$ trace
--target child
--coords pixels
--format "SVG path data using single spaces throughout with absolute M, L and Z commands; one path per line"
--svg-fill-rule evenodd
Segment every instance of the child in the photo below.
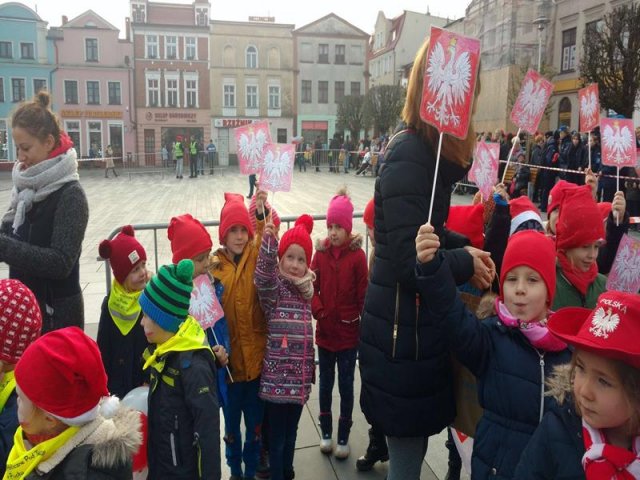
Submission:
M 557 369 L 555 377 L 549 382 L 560 405 L 546 415 L 523 453 L 515 475 L 519 479 L 585 479 L 590 480 L 639 478 L 640 420 L 640 347 L 637 341 L 640 331 L 640 296 L 630 293 L 609 292 L 601 294 L 594 310 L 580 308 L 565 308 L 552 315 L 549 322 L 549 330 L 575 348 L 570 365 Z
M 18 416 L 20 424 L 14 435 L 14 444 L 8 458 L 5 479 L 33 479 L 37 478 L 60 479 L 82 478 L 87 479 L 123 479 L 132 477 L 132 458 L 141 443 L 140 413 L 121 407 L 117 398 L 108 396 L 107 379 L 96 343 L 76 327 L 68 327 L 45 334 L 27 347 L 15 368 L 16 389 L 18 397 Z
M 136 240 L 133 228 L 127 224 L 112 240 L 103 240 L 98 247 L 101 258 L 109 260 L 114 276 L 111 289 L 102 304 L 97 336 L 97 342 L 107 376 L 109 392 L 119 398 L 123 398 L 130 391 L 148 381 L 148 375 L 144 374 L 142 369 L 143 361 L 142 355 L 147 345 L 143 329 L 140 323 L 143 314 L 138 301 L 148 279 L 148 272 L 146 268 L 146 252 L 142 245 Z
M 328 238 L 318 243 L 311 267 L 316 276 L 312 305 L 313 315 L 316 320 L 316 343 L 318 347 L 320 378 L 320 423 L 322 434 L 320 450 L 327 455 L 333 451 L 332 436 L 332 412 L 331 408 L 336 362 L 338 366 L 340 401 L 340 416 L 338 424 L 338 441 L 335 453 L 336 458 L 346 459 L 350 452 L 348 442 L 352 421 L 352 413 L 354 400 L 353 385 L 361 316 L 368 279 L 367 262 L 362 246 L 362 235 L 352 233 L 353 204 L 344 189 L 331 199 L 327 212 Z
M 275 226 L 271 223 L 267 224 L 258 259 L 255 276 L 255 282 L 262 307 L 268 322 L 269 335 L 260 384 L 260 397 L 266 402 L 266 411 L 269 418 L 269 456 L 272 480 L 292 480 L 294 476 L 293 461 L 298 425 L 304 405 L 308 400 L 315 374 L 311 303 L 315 275 L 309 268 L 312 251 L 311 232 L 313 228 L 313 219 L 308 215 L 302 215 L 297 220 L 294 227 L 286 232 L 278 246 Z
M 556 229 L 556 243 L 558 264 L 556 268 L 558 281 L 553 310 L 568 306 L 594 307 L 598 296 L 606 289 L 606 278 L 598 272 L 597 258 L 600 245 L 604 239 L 604 229 L 602 220 L 596 204 L 587 187 L 577 187 L 566 192 L 561 204 Z
M 231 340 L 230 366 L 234 381 L 228 385 L 228 404 L 223 409 L 225 420 L 226 459 L 231 471 L 231 479 L 238 480 L 243 477 L 253 478 L 256 472 L 260 450 L 261 429 L 264 406 L 258 395 L 259 382 L 267 339 L 267 327 L 254 284 L 254 276 L 265 217 L 264 205 L 266 201 L 266 192 L 258 190 L 256 194 L 256 212 L 257 228 L 255 238 L 247 209 L 240 194 L 225 193 L 225 204 L 220 213 L 219 240 L 222 246 L 213 258 L 209 271 L 224 287 L 222 302 Z M 243 414 L 246 429 L 243 448 L 240 426 Z M 244 473 L 242 466 L 244 460 Z
M 428 300 L 428 308 L 432 319 L 441 319 L 444 334 L 457 359 L 475 375 L 478 381 L 478 398 L 484 412 L 477 426 L 472 461 L 473 479 L 484 479 L 493 476 L 505 479 L 515 478 L 514 471 L 523 450 L 542 418 L 544 411 L 553 405 L 552 399 L 544 399 L 544 378 L 554 366 L 568 361 L 570 354 L 564 343 L 559 341 L 548 332 L 546 322 L 555 289 L 555 253 L 552 242 L 540 232 L 524 231 L 516 233 L 510 238 L 504 255 L 500 280 L 501 295 L 496 301 L 497 315 L 480 322 L 465 306 L 457 293 L 455 283 L 447 261 L 438 253 L 439 241 L 430 224 L 421 226 L 416 239 L 418 286 Z
M 16 364 L 29 344 L 39 337 L 42 324 L 42 316 L 36 299 L 32 292 L 20 281 L 11 279 L 2 279 L 0 283 L 0 316 L 4 319 L 0 325 L 0 474 L 4 476 L 7 457 L 13 445 L 13 438 L 18 425 L 16 385 L 14 371 Z
M 188 314 L 194 268 L 192 260 L 183 260 L 176 265 L 162 266 L 156 274 L 148 283 L 140 297 L 140 304 L 144 313 L 141 323 L 148 341 L 152 346 L 145 351 L 144 369 L 151 367 L 151 377 L 148 407 L 148 479 L 172 478 L 219 480 L 221 476 L 219 431 L 219 414 L 215 383 L 216 367 L 213 353 L 206 343 L 206 335 L 195 319 Z

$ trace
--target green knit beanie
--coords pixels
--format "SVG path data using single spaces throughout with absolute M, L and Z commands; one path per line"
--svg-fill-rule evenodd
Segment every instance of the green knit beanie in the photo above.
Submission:
M 170 332 L 176 333 L 183 322 L 188 316 L 191 293 L 193 288 L 192 278 L 194 271 L 194 264 L 190 259 L 181 260 L 177 265 L 169 265 L 161 266 L 158 272 L 147 284 L 139 298 L 139 302 L 143 312 L 163 329 Z

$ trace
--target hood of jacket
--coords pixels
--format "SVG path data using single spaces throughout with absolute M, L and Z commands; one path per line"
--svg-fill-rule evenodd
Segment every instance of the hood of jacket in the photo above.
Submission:
M 363 244 L 363 237 L 360 233 L 352 234 L 349 239 L 349 250 L 357 250 L 362 248 Z M 315 247 L 316 251 L 328 251 L 331 245 L 328 236 L 327 238 L 316 240 Z
M 570 362 L 569 364 L 565 364 L 554 367 L 553 372 L 545 382 L 547 388 L 545 395 L 555 398 L 560 406 L 573 396 L 572 375 L 572 370 Z

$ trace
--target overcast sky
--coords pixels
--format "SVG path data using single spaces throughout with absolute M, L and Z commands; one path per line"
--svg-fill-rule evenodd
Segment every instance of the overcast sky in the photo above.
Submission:
M 389 19 L 402 13 L 403 9 L 426 13 L 428 8 L 431 14 L 453 19 L 462 17 L 470 0 L 366 0 L 315 0 L 304 2 L 288 0 L 259 0 L 221 1 L 211 0 L 212 19 L 245 21 L 250 16 L 274 16 L 276 22 L 295 24 L 297 28 L 333 12 L 368 33 L 372 33 L 378 12 L 382 10 Z M 60 26 L 61 16 L 66 15 L 71 19 L 90 8 L 122 31 L 120 36 L 124 38 L 124 18 L 129 15 L 129 0 L 24 0 L 21 2 L 38 11 L 39 15 L 52 26 Z M 171 3 L 193 3 L 185 0 L 167 0 Z M 0 4 L 7 2 L 0 0 Z

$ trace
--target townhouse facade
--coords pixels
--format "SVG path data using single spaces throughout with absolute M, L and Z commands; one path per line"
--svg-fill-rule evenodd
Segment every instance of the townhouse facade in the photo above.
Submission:
M 135 148 L 135 135 L 133 120 L 132 88 L 133 68 L 133 43 L 128 39 L 119 39 L 119 30 L 93 11 L 89 10 L 69 21 L 63 16 L 61 26 L 50 29 L 49 36 L 52 40 L 57 65 L 53 75 L 53 108 L 59 115 L 64 129 L 72 139 L 79 157 L 99 157 L 104 155 L 109 145 L 115 157 L 122 159 Z

